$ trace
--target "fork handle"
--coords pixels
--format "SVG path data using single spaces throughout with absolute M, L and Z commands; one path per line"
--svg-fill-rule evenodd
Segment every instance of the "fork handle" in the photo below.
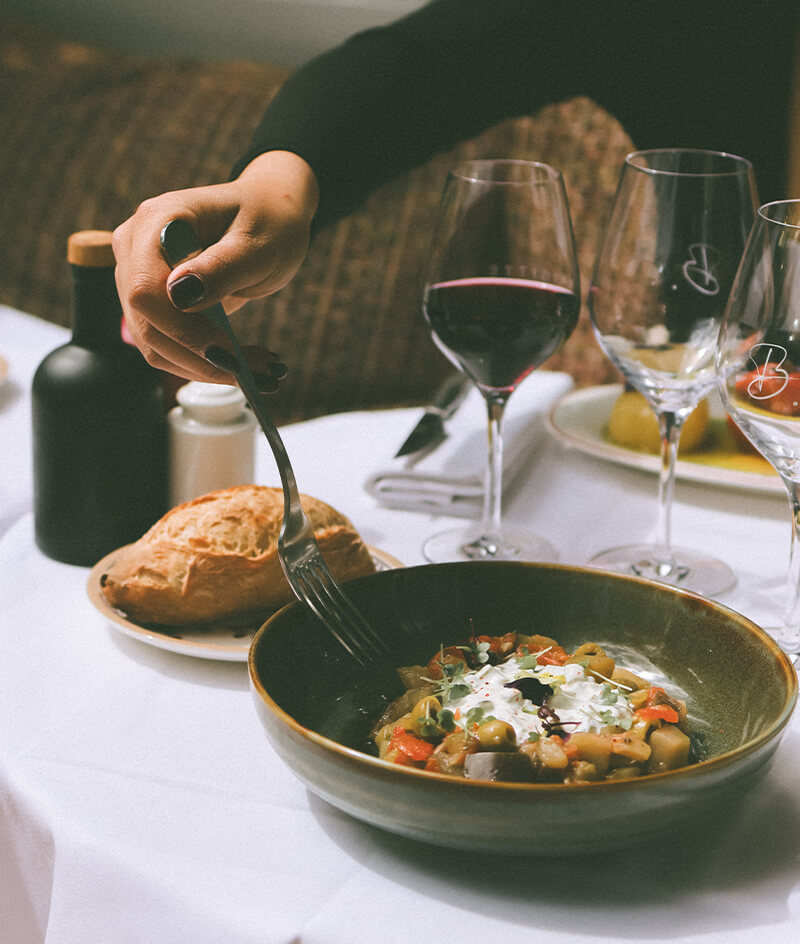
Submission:
M 265 408 L 262 395 L 246 363 L 237 339 L 222 305 L 217 303 L 202 312 L 222 329 L 230 341 L 239 366 L 234 375 L 266 438 L 275 458 L 283 487 L 285 511 L 282 530 L 286 530 L 290 507 L 301 509 L 299 513 L 306 521 L 301 505 L 298 488 L 289 457 L 277 428 Z M 202 246 L 191 224 L 185 219 L 175 219 L 165 225 L 162 230 L 160 239 L 162 250 L 169 265 L 174 268 L 178 263 L 202 250 Z

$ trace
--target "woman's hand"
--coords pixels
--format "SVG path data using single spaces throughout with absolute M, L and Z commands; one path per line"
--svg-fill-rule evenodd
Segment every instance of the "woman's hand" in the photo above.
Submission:
M 306 256 L 311 222 L 319 199 L 315 175 L 305 160 L 289 152 L 273 151 L 257 157 L 233 182 L 172 192 L 144 201 L 133 216 L 114 231 L 117 285 L 129 333 L 150 365 L 192 380 L 232 383 L 231 375 L 210 363 L 203 354 L 208 349 L 229 349 L 229 343 L 222 332 L 198 313 L 219 301 L 229 314 L 251 299 L 275 293 L 292 279 Z M 159 236 L 164 225 L 175 217 L 190 220 L 206 250 L 171 271 L 160 250 Z M 264 364 L 253 363 L 254 370 L 266 369 L 275 356 L 264 352 Z

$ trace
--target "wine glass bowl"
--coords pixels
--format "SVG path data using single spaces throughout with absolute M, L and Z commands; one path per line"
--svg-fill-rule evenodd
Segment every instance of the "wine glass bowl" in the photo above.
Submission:
M 630 386 L 643 393 L 659 420 L 662 462 L 656 542 L 613 548 L 594 557 L 590 563 L 655 579 L 706 594 L 720 593 L 734 585 L 736 576 L 723 561 L 672 545 L 671 510 L 679 438 L 684 421 L 715 384 L 714 360 L 721 320 L 757 203 L 752 165 L 744 159 L 724 152 L 677 148 L 633 152 L 627 156 L 620 178 L 612 212 L 597 259 L 589 292 L 589 310 L 598 342 Z
M 765 204 L 758 211 L 729 300 L 719 338 L 716 367 L 720 397 L 737 426 L 775 468 L 788 492 L 793 525 L 789 567 L 788 597 L 782 624 L 768 630 L 789 653 L 800 653 L 800 200 L 789 200 Z
M 506 403 L 517 386 L 561 346 L 577 323 L 580 307 L 579 275 L 566 193 L 561 174 L 546 164 L 517 160 L 473 160 L 458 166 L 448 176 L 431 245 L 422 308 L 435 343 L 450 360 L 475 383 L 486 401 L 489 421 L 489 457 L 483 515 L 480 527 L 433 536 L 424 547 L 425 557 L 432 562 L 465 559 L 556 559 L 556 550 L 545 540 L 517 529 L 513 534 L 501 525 L 502 461 L 502 419 Z

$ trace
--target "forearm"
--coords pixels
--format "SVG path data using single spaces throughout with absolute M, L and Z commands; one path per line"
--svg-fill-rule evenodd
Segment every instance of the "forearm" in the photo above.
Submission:
M 778 198 L 785 166 L 788 95 L 797 8 L 784 0 L 764 0 L 752 18 L 735 16 L 723 0 L 672 0 L 668 3 L 622 0 L 439 0 L 391 25 L 363 33 L 297 70 L 269 106 L 237 171 L 259 154 L 277 147 L 300 155 L 314 170 L 321 194 L 314 228 L 325 226 L 351 211 L 378 185 L 508 117 L 534 113 L 545 104 L 587 94 L 619 120 L 637 147 L 694 146 L 734 151 L 753 160 L 766 199 Z
M 326 225 L 351 211 L 373 188 L 504 117 L 529 110 L 531 94 L 518 83 L 498 79 L 497 59 L 522 66 L 513 50 L 519 46 L 519 33 L 528 34 L 531 10 L 538 5 L 537 0 L 440 0 L 389 26 L 360 33 L 349 41 L 315 59 L 292 75 L 267 109 L 251 145 L 237 165 L 237 170 L 258 154 L 277 146 L 298 153 L 313 167 L 319 181 L 321 197 L 316 226 Z M 509 21 L 517 22 L 517 31 L 507 29 Z

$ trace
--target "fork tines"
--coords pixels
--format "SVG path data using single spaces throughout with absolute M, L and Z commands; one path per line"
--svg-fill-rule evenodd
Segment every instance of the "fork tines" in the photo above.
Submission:
M 308 560 L 303 566 L 294 570 L 293 575 L 296 591 L 337 640 L 359 664 L 363 665 L 385 655 L 388 651 L 386 644 L 364 618 L 335 581 L 322 558 Z

